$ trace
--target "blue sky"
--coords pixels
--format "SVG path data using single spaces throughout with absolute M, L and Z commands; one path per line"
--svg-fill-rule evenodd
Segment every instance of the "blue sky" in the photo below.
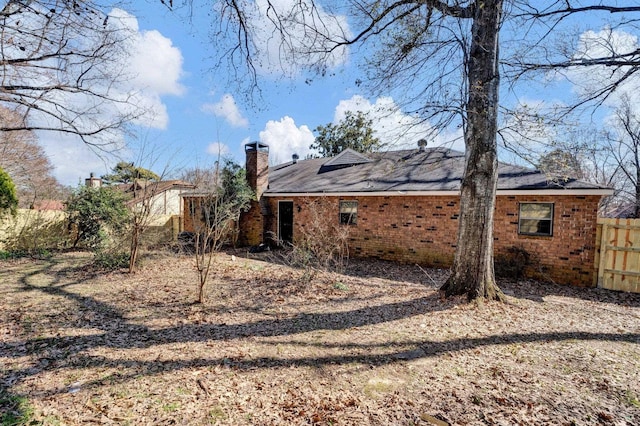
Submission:
M 260 141 L 270 144 L 271 163 L 288 162 L 294 152 L 304 158 L 314 137 L 312 130 L 318 126 L 338 121 L 347 110 L 369 110 L 376 107 L 386 108 L 396 105 L 391 97 L 368 99 L 355 85 L 357 70 L 345 65 L 329 77 L 317 78 L 310 84 L 305 83 L 304 77 L 276 79 L 263 74 L 259 82 L 263 95 L 260 108 L 252 108 L 243 102 L 242 93 L 235 93 L 236 87 L 227 87 L 225 78 L 216 78 L 211 69 L 216 52 L 207 36 L 212 21 L 204 14 L 190 22 L 183 17 L 185 10 L 169 11 L 152 1 L 137 3 L 134 9 L 114 12 L 117 16 L 135 29 L 140 56 L 131 60 L 133 72 L 140 74 L 137 83 L 149 89 L 147 102 L 159 111 L 156 116 L 134 128 L 135 134 L 126 136 L 126 147 L 111 153 L 94 152 L 75 139 L 41 133 L 40 138 L 55 167 L 55 175 L 63 184 L 75 186 L 92 172 L 99 176 L 106 173 L 120 159 L 131 161 L 160 173 L 167 169 L 169 177 L 177 175 L 181 169 L 195 166 L 210 167 L 218 157 L 218 152 L 243 164 L 244 160 L 243 145 L 249 141 Z M 413 119 L 399 111 L 393 115 L 375 120 L 378 127 L 389 129 Z M 415 146 L 419 131 L 400 139 L 395 146 Z M 457 148 L 463 146 L 458 139 Z
M 64 185 L 76 185 L 91 173 L 103 175 L 120 159 L 131 161 L 160 173 L 166 169 L 170 177 L 178 174 L 180 169 L 194 166 L 211 167 L 220 152 L 242 164 L 244 160 L 243 147 L 245 142 L 258 140 L 269 144 L 272 163 L 288 161 L 294 152 L 304 157 L 313 139 L 312 130 L 319 125 L 338 121 L 346 110 L 375 110 L 376 106 L 386 108 L 395 106 L 394 100 L 389 96 L 370 99 L 354 84 L 359 72 L 348 62 L 339 67 L 332 76 L 316 80 L 311 84 L 306 84 L 303 77 L 279 80 L 264 74 L 259 82 L 264 96 L 260 109 L 252 108 L 243 102 L 243 94 L 235 93 L 236 87 L 226 87 L 227 80 L 211 72 L 212 59 L 217 53 L 207 36 L 212 20 L 201 10 L 196 12 L 191 22 L 184 18 L 185 10 L 170 11 L 159 5 L 159 1 L 136 2 L 135 7 L 126 11 L 117 10 L 113 13 L 135 31 L 134 52 L 128 65 L 138 76 L 133 83 L 144 88 L 144 103 L 157 112 L 142 120 L 134 127 L 135 133 L 116 143 L 123 148 L 114 155 L 94 153 L 77 140 L 65 139 L 43 135 L 41 139 L 55 167 L 55 175 Z M 375 119 L 375 127 L 394 130 L 414 119 L 399 111 L 393 115 Z M 441 135 L 433 143 L 463 148 L 459 130 L 454 129 Z M 425 124 L 409 136 L 398 138 L 397 146 L 415 146 L 422 128 L 426 134 L 430 128 Z M 535 105 L 545 92 L 526 91 L 530 103 Z M 575 89 L 570 84 L 559 82 L 554 87 L 569 92 Z M 637 47 L 637 38 L 632 35 L 627 43 Z M 594 22 L 593 31 L 600 31 L 601 25 Z M 552 96 L 563 95 L 556 91 Z
M 243 144 L 249 141 L 260 140 L 271 144 L 272 162 L 287 161 L 294 152 L 304 155 L 313 139 L 312 130 L 319 125 L 334 121 L 341 102 L 351 104 L 358 92 L 353 89 L 352 78 L 345 78 L 343 74 L 310 85 L 295 79 L 287 79 L 276 82 L 267 77 L 260 80 L 260 86 L 264 94 L 262 107 L 254 110 L 243 103 L 242 94 L 233 93 L 233 88 L 224 86 L 226 80 L 214 78 L 211 68 L 215 52 L 208 42 L 207 31 L 211 23 L 206 17 L 192 23 L 178 16 L 184 11 L 171 12 L 155 4 L 139 3 L 126 19 L 132 25 L 137 25 L 141 48 L 149 55 L 148 61 L 158 61 L 149 68 L 145 67 L 140 73 L 147 76 L 158 69 L 166 70 L 152 82 L 146 81 L 142 83 L 154 86 L 159 109 L 166 109 L 166 115 L 155 119 L 156 124 L 135 126 L 135 135 L 127 137 L 128 148 L 117 151 L 114 155 L 101 152 L 94 153 L 77 140 L 65 140 L 47 135 L 40 136 L 56 168 L 55 174 L 64 185 L 76 185 L 92 172 L 101 176 L 120 159 L 132 161 L 160 173 L 167 168 L 169 175 L 176 175 L 182 168 L 195 166 L 210 167 L 218 156 L 218 146 L 224 156 L 231 157 L 242 164 L 244 160 Z

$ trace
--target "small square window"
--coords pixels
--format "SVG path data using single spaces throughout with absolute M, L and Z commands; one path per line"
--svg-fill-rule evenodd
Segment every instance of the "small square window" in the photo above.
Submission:
M 339 209 L 340 221 L 341 224 L 353 225 L 357 224 L 357 215 L 358 201 L 340 201 Z
M 549 236 L 553 236 L 553 215 L 554 207 L 553 203 L 520 203 L 519 216 L 519 234 L 526 235 Z

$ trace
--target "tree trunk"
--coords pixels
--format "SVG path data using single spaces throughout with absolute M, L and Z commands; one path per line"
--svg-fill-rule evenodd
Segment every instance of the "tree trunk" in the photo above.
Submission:
M 634 187 L 635 191 L 635 195 L 634 200 L 635 204 L 633 214 L 633 218 L 640 218 L 640 157 L 639 159 L 640 151 L 640 144 L 638 140 L 640 136 L 631 135 L 633 144 L 634 155 L 635 177 Z
M 139 248 L 140 244 L 140 239 L 141 231 L 140 227 L 138 223 L 134 223 L 131 238 L 130 250 L 129 269 L 129 273 L 134 273 L 135 271 Z
M 469 92 L 466 112 L 467 116 L 465 135 L 466 150 L 465 171 L 461 184 L 460 219 L 456 251 L 451 275 L 441 289 L 445 296 L 460 295 L 467 295 L 469 300 L 480 298 L 499 300 L 504 299 L 504 295 L 496 285 L 493 261 L 493 222 L 497 181 L 497 144 L 496 140 L 497 128 L 499 75 L 498 66 L 498 39 L 502 8 L 502 0 L 489 0 L 476 3 L 472 27 L 472 41 L 467 66 Z
M 198 295 L 197 302 L 200 304 L 205 304 L 205 292 L 204 292 L 206 281 L 204 281 L 201 276 L 198 291 Z
M 634 214 L 633 218 L 640 218 L 640 168 L 638 168 L 637 174 L 637 178 L 639 183 L 635 185 L 635 199 Z

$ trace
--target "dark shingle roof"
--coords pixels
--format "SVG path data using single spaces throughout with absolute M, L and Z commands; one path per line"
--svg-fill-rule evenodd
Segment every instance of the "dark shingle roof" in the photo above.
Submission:
M 414 150 L 402 150 L 366 154 L 363 160 L 362 154 L 337 156 L 330 159 L 324 158 L 304 160 L 294 163 L 290 162 L 269 168 L 269 187 L 266 193 L 333 193 L 356 192 L 374 192 L 459 191 L 464 169 L 464 153 L 444 148 L 429 148 L 424 151 Z M 608 188 L 577 180 L 555 181 L 549 180 L 543 172 L 509 164 L 499 163 L 499 173 L 498 190 L 540 190 L 553 189 L 602 190 Z
M 339 154 L 335 156 L 330 158 L 325 162 L 323 164 L 323 168 L 337 168 L 372 162 L 373 160 L 365 155 L 357 152 L 349 148 L 347 148 Z

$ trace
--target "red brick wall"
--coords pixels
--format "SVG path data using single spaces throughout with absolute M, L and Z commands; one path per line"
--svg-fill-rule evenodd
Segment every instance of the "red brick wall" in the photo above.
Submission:
M 245 164 L 247 181 L 249 185 L 255 192 L 257 200 L 262 200 L 262 195 L 268 186 L 268 166 L 269 156 L 268 147 L 253 142 L 245 147 Z M 263 242 L 264 219 L 268 214 L 263 206 L 264 202 L 253 201 L 249 211 L 241 214 L 238 241 L 239 245 L 250 246 L 258 245 Z
M 260 199 L 263 192 L 268 188 L 268 163 L 269 157 L 268 150 L 252 149 L 254 150 L 248 149 L 246 152 L 246 174 L 249 185 L 256 193 L 256 198 Z
M 196 222 L 195 224 L 195 219 L 190 210 L 191 206 L 191 203 L 199 203 L 198 198 L 184 196 L 183 199 L 183 212 L 182 216 L 183 220 L 183 231 L 188 232 L 195 232 Z
M 495 217 L 494 240 L 496 253 L 512 246 L 521 246 L 538 257 L 540 261 L 540 272 L 558 283 L 586 286 L 593 286 L 595 245 L 598 206 L 601 196 L 504 196 L 497 198 Z M 543 237 L 518 235 L 518 202 L 554 202 L 553 237 Z
M 238 238 L 238 244 L 242 246 L 254 246 L 263 242 L 264 223 L 263 221 L 265 216 L 263 213 L 260 203 L 256 201 L 252 201 L 249 211 L 241 214 L 240 219 L 240 224 L 239 228 L 240 230 Z
M 549 278 L 559 283 L 586 286 L 593 286 L 595 238 L 598 202 L 601 196 L 498 196 L 496 204 L 494 234 L 496 254 L 503 253 L 511 246 L 522 247 L 536 257 L 540 265 L 534 270 L 543 278 Z M 459 196 L 418 197 L 414 196 L 390 196 L 386 197 L 327 197 L 329 202 L 334 204 L 335 220 L 339 221 L 338 210 L 339 200 L 358 200 L 358 223 L 350 226 L 350 255 L 357 257 L 370 257 L 438 267 L 450 267 L 455 252 L 459 210 Z M 519 202 L 554 202 L 553 236 L 548 237 L 518 235 L 518 222 Z M 294 241 L 309 215 L 305 209 L 306 201 L 301 199 L 268 197 L 266 201 L 270 213 L 265 222 L 265 231 L 277 233 L 277 200 L 294 200 Z

